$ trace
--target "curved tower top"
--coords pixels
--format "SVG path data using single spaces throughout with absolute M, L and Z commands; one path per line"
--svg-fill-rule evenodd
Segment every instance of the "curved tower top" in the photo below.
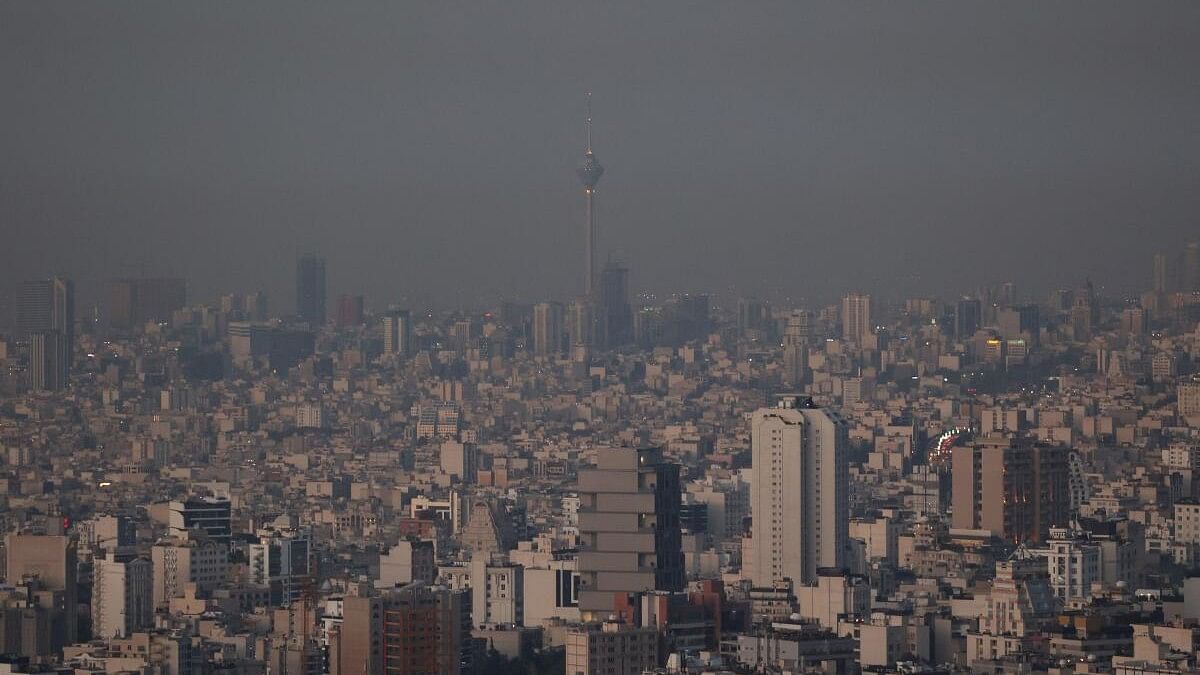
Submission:
M 586 125 L 587 146 L 582 164 L 577 170 L 577 174 L 586 189 L 590 190 L 595 188 L 604 171 L 603 167 L 596 158 L 591 146 L 591 126 L 592 122 L 590 101 L 591 97 L 590 91 L 587 96 L 587 112 Z

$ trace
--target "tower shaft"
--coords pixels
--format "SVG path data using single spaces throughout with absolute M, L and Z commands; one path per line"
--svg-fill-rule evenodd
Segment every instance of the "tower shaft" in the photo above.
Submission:
M 595 260 L 597 244 L 597 234 L 595 220 L 594 192 L 597 184 L 604 171 L 603 167 L 596 158 L 591 146 L 591 123 L 590 92 L 588 98 L 588 114 L 585 125 L 587 132 L 587 147 L 582 165 L 575 171 L 584 187 L 586 205 L 585 236 L 585 277 L 584 290 L 587 298 L 594 299 L 597 281 Z
M 594 188 L 585 187 L 586 210 L 585 233 L 585 293 L 588 298 L 595 299 L 596 283 L 595 267 L 596 261 L 597 236 L 595 219 Z

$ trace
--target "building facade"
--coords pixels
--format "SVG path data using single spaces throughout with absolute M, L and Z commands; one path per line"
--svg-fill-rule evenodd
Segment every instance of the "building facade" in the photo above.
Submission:
M 844 566 L 849 524 L 847 437 L 847 423 L 834 412 L 813 406 L 811 400 L 796 396 L 781 397 L 776 407 L 756 410 L 751 421 L 752 465 L 751 511 L 753 523 L 753 582 L 756 587 L 769 587 L 783 579 L 790 579 L 797 585 L 815 582 L 820 568 L 840 568 Z
M 685 583 L 680 518 L 681 496 L 678 465 L 665 462 L 659 448 L 603 448 L 598 451 L 596 467 L 579 471 L 579 561 L 580 581 L 579 606 L 585 617 L 605 618 L 612 612 L 618 599 L 636 593 L 654 590 L 681 591 Z

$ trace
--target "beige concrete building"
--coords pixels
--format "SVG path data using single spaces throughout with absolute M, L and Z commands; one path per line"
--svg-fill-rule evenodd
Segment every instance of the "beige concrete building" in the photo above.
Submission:
M 171 599 L 182 597 L 188 584 L 195 584 L 200 593 L 208 593 L 223 583 L 227 577 L 229 555 L 227 546 L 208 537 L 201 532 L 193 531 L 186 536 L 169 538 L 159 542 L 151 548 L 152 578 L 152 599 L 154 608 L 166 608 Z
M 343 600 L 343 622 L 331 644 L 330 671 L 332 675 L 457 675 L 472 670 L 469 591 L 415 584 L 407 587 L 385 591 L 377 596 L 349 596 Z
M 681 495 L 678 465 L 664 461 L 660 449 L 606 448 L 599 451 L 595 468 L 580 470 L 578 482 L 580 497 L 579 524 L 579 563 L 580 581 L 579 606 L 584 618 L 602 619 L 612 613 L 619 598 L 634 593 L 653 590 L 682 591 L 685 582 L 679 514 Z
M 91 605 L 93 637 L 104 639 L 116 637 L 126 637 L 153 624 L 154 610 L 153 602 L 152 565 L 148 559 L 136 558 L 127 560 L 96 558 L 94 562 Z
M 658 664 L 658 631 L 653 628 L 632 626 L 613 621 L 600 624 L 592 623 L 573 628 L 566 633 L 566 675 L 640 675 L 645 671 L 654 669 Z
M 51 643 L 57 645 L 75 643 L 78 638 L 78 623 L 76 609 L 78 602 L 76 544 L 69 538 L 64 536 L 9 534 L 5 541 L 6 563 L 6 581 L 11 584 L 19 584 L 25 577 L 37 577 L 45 589 L 52 591 L 63 591 L 63 621 L 60 631 L 56 630 Z
M 871 595 L 870 583 L 865 577 L 852 576 L 840 571 L 824 569 L 820 572 L 816 584 L 794 589 L 797 611 L 803 619 L 815 621 L 825 628 L 836 631 L 840 621 L 864 617 L 869 614 Z
M 873 332 L 873 326 L 871 322 L 871 295 L 851 293 L 843 297 L 842 313 L 843 339 L 862 345 Z
M 524 625 L 524 568 L 508 561 L 502 557 L 490 560 L 483 556 L 476 556 L 470 563 L 470 572 L 472 596 L 472 626 Z
M 952 457 L 952 527 L 966 529 L 985 529 L 1002 538 L 1016 543 L 1045 541 L 1051 526 L 1067 526 L 1070 515 L 1069 448 L 1039 443 L 1030 438 L 993 435 L 978 440 L 971 447 L 954 447 Z
M 1200 419 L 1200 379 L 1193 378 L 1179 382 L 1177 390 L 1177 407 L 1179 417 L 1187 421 Z
M 797 585 L 815 583 L 820 568 L 842 568 L 845 564 L 849 517 L 848 493 L 847 428 L 845 421 L 834 412 L 814 407 L 810 399 L 794 396 L 781 397 L 776 407 L 759 409 L 751 419 L 752 453 L 753 582 L 756 587 L 770 587 L 783 578 L 790 579 Z
M 436 577 L 434 542 L 429 540 L 402 539 L 385 554 L 380 556 L 380 572 L 378 585 L 382 587 L 392 587 L 419 581 L 429 584 L 433 583 Z
M 533 351 L 535 355 L 544 357 L 556 355 L 560 352 L 563 341 L 563 330 L 564 312 L 563 307 L 560 303 L 552 302 L 537 303 L 533 309 Z

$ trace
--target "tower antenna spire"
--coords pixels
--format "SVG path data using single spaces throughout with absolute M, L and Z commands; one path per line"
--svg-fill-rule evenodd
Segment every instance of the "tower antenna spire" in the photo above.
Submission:
M 595 273 L 597 234 L 596 230 L 594 196 L 596 185 L 605 170 L 592 151 L 591 138 L 591 92 L 587 92 L 586 138 L 587 146 L 582 165 L 575 171 L 584 187 L 586 204 L 585 243 L 585 295 L 590 298 L 595 297 Z
M 585 126 L 586 128 L 587 154 L 592 152 L 592 127 L 591 92 L 589 91 L 586 95 L 587 114 Z

